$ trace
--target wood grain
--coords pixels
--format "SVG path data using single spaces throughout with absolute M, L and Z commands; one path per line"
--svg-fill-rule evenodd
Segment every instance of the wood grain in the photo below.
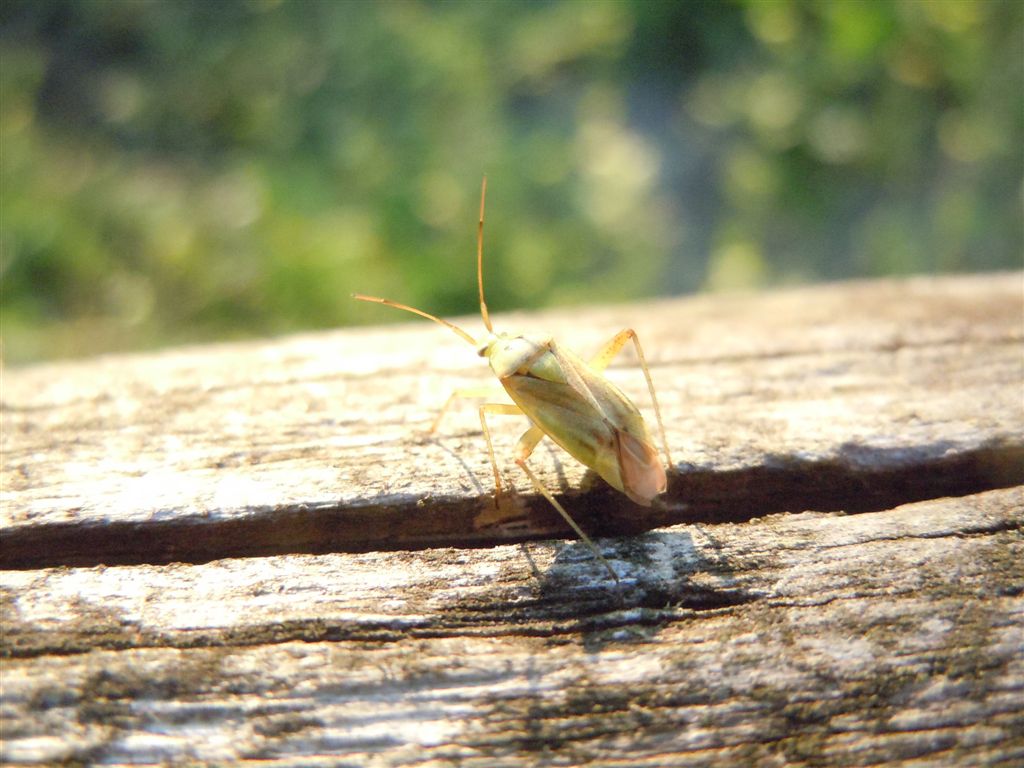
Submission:
M 80 760 L 113 763 L 276 759 L 279 764 L 305 765 L 314 757 L 344 756 L 348 765 L 654 765 L 781 764 L 1010 764 L 1024 757 L 1024 548 L 1024 495 L 1019 488 L 913 504 L 866 515 L 782 514 L 741 524 L 672 527 L 605 544 L 605 554 L 624 575 L 622 602 L 578 543 L 531 545 L 528 560 L 520 547 L 236 559 L 193 565 L 5 571 L 3 760 L 13 762 Z
M 553 451 L 537 450 L 537 469 L 598 541 L 622 581 L 617 588 L 578 540 L 535 540 L 563 529 L 510 468 L 523 493 L 495 516 L 485 456 L 470 405 L 453 413 L 436 439 L 417 438 L 451 388 L 486 381 L 474 352 L 439 329 L 409 325 L 5 370 L 3 380 L 3 533 L 0 537 L 0 761 L 6 764 L 220 764 L 396 766 L 1020 765 L 1024 749 L 1024 274 L 823 285 L 765 295 L 710 297 L 535 316 L 496 317 L 497 324 L 554 329 L 584 353 L 627 324 L 640 332 L 659 391 L 675 458 L 670 490 L 652 511 L 635 507 Z M 611 375 L 643 404 L 644 381 L 625 361 Z M 510 423 L 496 438 L 507 451 L 524 426 Z
M 402 548 L 444 544 L 481 545 L 567 533 L 557 514 L 531 492 L 507 501 L 496 516 L 491 475 L 474 406 L 454 410 L 434 438 L 423 435 L 451 389 L 490 383 L 485 363 L 452 334 L 426 323 L 45 366 L 5 372 L 3 391 L 3 495 L 0 566 L 21 567 L 213 560 L 217 557 Z M 496 318 L 496 328 L 548 329 L 586 353 L 623 326 L 635 327 L 647 349 L 675 459 L 668 492 L 652 510 L 639 507 L 583 473 L 585 469 L 545 441 L 534 454 L 533 466 L 585 527 L 599 534 L 632 534 L 679 522 L 741 521 L 758 515 L 805 509 L 863 511 L 943 495 L 958 495 L 1024 482 L 1024 409 L 1021 395 L 1024 288 L 1019 274 L 810 287 L 761 296 L 705 297 L 645 305 Z M 645 408 L 646 388 L 636 367 L 624 364 L 609 374 Z M 496 451 L 507 457 L 526 422 L 511 418 L 495 422 Z M 525 493 L 529 482 L 506 460 L 506 479 Z

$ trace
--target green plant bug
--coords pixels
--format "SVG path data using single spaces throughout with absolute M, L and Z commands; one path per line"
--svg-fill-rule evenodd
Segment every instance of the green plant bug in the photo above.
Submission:
M 479 416 L 495 478 L 496 498 L 503 489 L 487 423 L 487 415 L 525 415 L 531 425 L 517 442 L 514 461 L 524 472 L 537 492 L 549 501 L 618 583 L 618 576 L 601 552 L 528 466 L 527 460 L 545 435 L 637 504 L 648 506 L 667 486 L 667 476 L 640 411 L 624 393 L 601 374 L 610 362 L 629 340 L 633 342 L 652 398 L 667 466 L 673 466 L 653 382 L 637 334 L 631 329 L 623 329 L 607 342 L 591 360 L 585 361 L 548 336 L 494 332 L 484 297 L 482 270 L 484 213 L 487 179 L 483 178 L 477 237 L 477 272 L 481 317 L 487 332 L 479 341 L 452 323 L 421 310 L 383 298 L 354 294 L 353 298 L 415 313 L 450 329 L 484 356 L 513 404 L 487 403 L 479 405 Z M 443 407 L 430 431 L 435 431 L 444 413 L 461 393 L 455 391 Z

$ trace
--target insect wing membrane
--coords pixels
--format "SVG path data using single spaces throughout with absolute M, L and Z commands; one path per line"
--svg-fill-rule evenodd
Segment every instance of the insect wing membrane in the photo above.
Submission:
M 643 418 L 636 406 L 613 384 L 570 353 L 560 349 L 560 353 L 571 361 L 584 386 L 593 394 L 604 414 L 615 430 L 618 441 L 618 457 L 623 490 L 632 500 L 648 507 L 653 498 L 666 490 L 667 480 L 664 468 L 653 444 Z
M 667 478 L 657 452 L 650 442 L 641 441 L 629 433 L 619 431 L 619 461 L 625 491 L 630 498 L 648 507 L 653 498 L 667 489 Z

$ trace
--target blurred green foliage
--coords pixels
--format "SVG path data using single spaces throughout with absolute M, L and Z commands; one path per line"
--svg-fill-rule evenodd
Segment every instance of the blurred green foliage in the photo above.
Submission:
M 490 306 L 496 310 L 857 276 L 1020 267 L 1024 163 L 1024 3 L 1014 0 L 664 2 L 656 1 L 479 2 L 6 0 L 0 6 L 0 262 L 4 358 L 13 362 L 173 343 L 405 318 L 349 300 L 352 291 L 382 294 L 445 315 L 475 312 L 473 257 L 480 177 L 489 174 L 486 263 Z

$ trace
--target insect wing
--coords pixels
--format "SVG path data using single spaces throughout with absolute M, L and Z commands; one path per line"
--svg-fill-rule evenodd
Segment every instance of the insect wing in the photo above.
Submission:
M 516 374 L 502 379 L 502 383 L 512 399 L 528 417 L 559 445 L 583 464 L 593 469 L 611 485 L 638 503 L 649 506 L 654 496 L 666 489 L 666 477 L 639 411 L 619 389 L 589 368 L 581 359 L 559 347 L 556 353 L 547 353 L 525 374 Z M 559 365 L 559 382 L 533 375 L 534 370 L 549 375 L 552 364 Z
M 569 384 L 589 392 L 614 430 L 617 441 L 617 453 L 623 491 L 633 500 L 648 507 L 654 497 L 666 490 L 667 480 L 664 467 L 653 445 L 644 420 L 638 409 L 621 390 L 574 355 L 553 344 L 552 349 L 563 366 Z

